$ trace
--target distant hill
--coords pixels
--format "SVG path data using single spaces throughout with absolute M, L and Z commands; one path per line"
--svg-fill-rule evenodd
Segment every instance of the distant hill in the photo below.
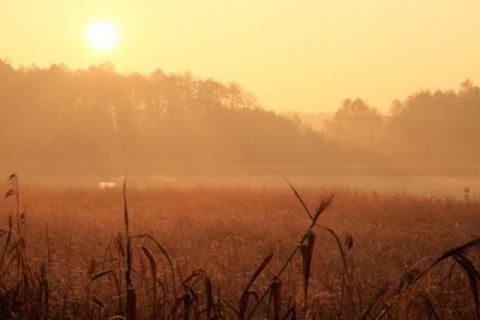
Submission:
M 324 128 L 324 124 L 326 120 L 330 120 L 334 117 L 334 113 L 324 112 L 316 112 L 318 113 L 312 112 L 304 113 L 293 111 L 287 111 L 285 112 L 279 113 L 284 116 L 293 120 L 298 119 L 304 124 L 310 126 L 313 130 L 318 132 L 322 132 Z

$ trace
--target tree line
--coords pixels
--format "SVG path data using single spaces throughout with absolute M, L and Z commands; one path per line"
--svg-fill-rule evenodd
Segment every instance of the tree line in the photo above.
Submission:
M 189 165 L 216 164 L 267 165 L 314 165 L 365 162 L 425 161 L 442 162 L 454 161 L 473 162 L 480 160 L 479 138 L 480 134 L 480 89 L 469 82 L 465 82 L 459 91 L 437 92 L 421 91 L 402 101 L 395 100 L 388 115 L 383 115 L 360 99 L 345 100 L 323 132 L 317 132 L 302 123 L 263 109 L 254 97 L 237 84 L 223 84 L 213 80 L 196 78 L 189 73 L 167 75 L 159 69 L 147 75 L 137 73 L 119 74 L 111 64 L 92 66 L 86 69 L 72 70 L 63 65 L 53 65 L 48 68 L 40 68 L 35 66 L 14 68 L 9 62 L 0 59 L 0 166 L 12 170 L 25 167 L 41 170 L 119 171 L 127 166 L 141 168 L 146 171 L 156 167 L 180 164 Z
M 296 163 L 313 162 L 324 154 L 317 149 L 329 146 L 322 135 L 266 110 L 261 107 L 254 97 L 237 84 L 224 85 L 211 79 L 203 80 L 194 77 L 189 73 L 167 75 L 160 70 L 144 75 L 136 73 L 118 74 L 110 64 L 101 65 L 73 71 L 62 65 L 56 65 L 43 69 L 35 66 L 15 69 L 8 62 L 0 61 L 0 161 L 3 166 L 17 168 L 22 164 L 54 170 L 60 168 L 68 169 L 115 168 L 122 170 L 127 166 L 142 166 L 146 168 L 158 165 L 227 163 L 232 164 Z
M 333 119 L 326 123 L 323 132 L 328 138 L 350 148 L 360 148 L 371 154 L 381 156 L 387 161 L 397 163 L 401 162 L 442 164 L 480 164 L 480 88 L 469 81 L 464 81 L 458 91 L 451 90 L 443 91 L 419 91 L 409 96 L 403 102 L 397 99 L 393 101 L 388 114 L 383 114 L 360 99 L 352 100 L 345 100 L 343 104 L 334 115 Z

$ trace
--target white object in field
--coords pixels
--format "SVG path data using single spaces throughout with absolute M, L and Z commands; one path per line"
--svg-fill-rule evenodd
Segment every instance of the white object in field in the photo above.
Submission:
M 116 185 L 116 183 L 115 182 L 107 181 L 103 181 L 98 183 L 98 187 L 101 189 L 110 189 L 115 187 Z

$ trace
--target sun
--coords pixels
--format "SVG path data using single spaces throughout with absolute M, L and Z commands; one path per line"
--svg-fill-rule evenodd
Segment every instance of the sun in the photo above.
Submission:
M 98 21 L 90 23 L 87 28 L 86 37 L 90 45 L 94 48 L 100 50 L 107 50 L 112 48 L 116 41 L 117 36 L 116 32 L 114 28 L 110 23 L 103 21 Z

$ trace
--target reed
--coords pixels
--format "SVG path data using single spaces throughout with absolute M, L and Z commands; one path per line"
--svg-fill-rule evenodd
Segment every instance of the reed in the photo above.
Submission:
M 449 198 L 437 199 L 399 194 L 379 195 L 344 189 L 328 190 L 297 189 L 286 179 L 289 190 L 188 187 L 157 190 L 127 190 L 126 180 L 120 196 L 113 200 L 119 190 L 90 190 L 38 192 L 28 187 L 23 188 L 21 199 L 17 174 L 8 178 L 4 202 L 5 228 L 0 229 L 0 319 L 50 319 L 65 318 L 88 319 L 332 319 L 354 319 L 479 318 L 479 240 L 475 224 L 480 204 L 472 195 L 466 202 Z M 45 213 L 58 206 L 50 199 L 50 208 L 44 205 L 46 197 L 81 209 L 71 219 L 60 213 Z M 28 222 L 21 200 L 37 196 L 37 206 L 29 206 Z M 387 265 L 396 259 L 404 262 L 397 274 Z M 450 241 L 445 241 L 446 229 L 451 231 Z M 399 247 L 393 250 L 385 246 L 394 243 Z M 297 216 L 298 207 L 306 213 Z M 457 233 L 451 226 L 460 226 Z M 96 239 L 94 244 L 84 239 Z

